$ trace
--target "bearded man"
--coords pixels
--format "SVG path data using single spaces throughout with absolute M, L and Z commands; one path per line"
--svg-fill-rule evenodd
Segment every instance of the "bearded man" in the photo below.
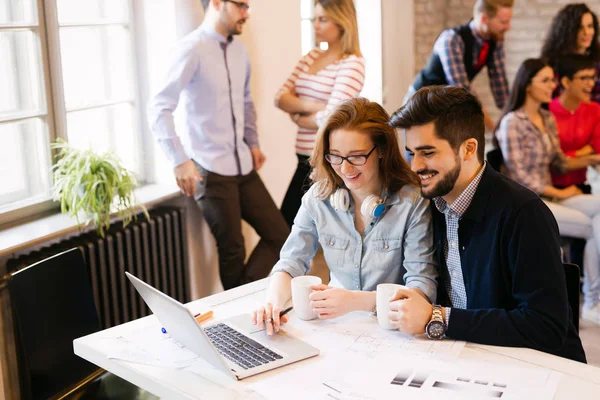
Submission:
M 561 259 L 558 226 L 550 210 L 536 194 L 493 170 L 484 160 L 484 117 L 480 102 L 464 88 L 429 86 L 418 90 L 407 104 L 392 115 L 390 125 L 406 130 L 406 150 L 412 155 L 411 168 L 420 177 L 422 196 L 430 199 L 437 260 L 440 267 L 437 300 L 439 304 L 432 305 L 405 289 L 398 289 L 390 306 L 390 318 L 400 330 L 412 334 L 427 333 L 430 338 L 439 339 L 445 335 L 454 339 L 499 346 L 527 347 L 582 362 L 586 362 L 584 350 L 572 320 L 572 314 L 567 297 L 565 275 Z
M 243 26 L 249 17 L 249 0 L 202 0 L 206 15 L 201 25 L 182 39 L 175 49 L 166 78 L 148 104 L 148 119 L 152 132 L 173 168 L 176 181 L 182 193 L 195 199 L 215 238 L 218 250 L 220 277 L 226 290 L 248 282 L 266 277 L 279 257 L 279 253 L 289 233 L 289 228 L 257 172 L 266 160 L 260 149 L 256 127 L 256 114 L 250 92 L 250 62 L 245 44 L 233 37 L 242 33 Z M 242 217 L 254 228 L 261 240 L 247 261 L 241 225 Z M 176 133 L 173 113 L 178 106 L 183 112 L 183 122 Z

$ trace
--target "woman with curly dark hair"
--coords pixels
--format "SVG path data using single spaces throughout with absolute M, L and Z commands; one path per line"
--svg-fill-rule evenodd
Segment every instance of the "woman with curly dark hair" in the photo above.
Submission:
M 587 56 L 596 63 L 597 76 L 600 74 L 600 44 L 598 40 L 598 18 L 585 3 L 579 3 L 577 4 L 570 4 L 562 8 L 554 18 L 542 49 L 541 58 L 553 68 L 557 78 L 556 68 L 558 60 L 564 56 L 572 54 L 581 54 Z M 597 81 L 592 92 L 592 101 L 600 102 L 600 85 Z M 552 97 L 557 97 L 562 91 L 561 86 L 557 85 Z

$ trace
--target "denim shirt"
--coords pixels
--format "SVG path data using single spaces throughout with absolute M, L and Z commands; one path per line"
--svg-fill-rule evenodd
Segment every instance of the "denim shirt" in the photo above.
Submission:
M 385 201 L 386 209 L 382 216 L 372 220 L 361 237 L 354 225 L 354 206 L 352 202 L 348 211 L 335 211 L 328 199 L 318 200 L 314 184 L 302 198 L 302 204 L 294 221 L 291 233 L 281 251 L 280 259 L 274 267 L 272 272 L 285 271 L 293 277 L 305 275 L 309 270 L 311 260 L 316 253 L 319 243 L 323 248 L 325 259 L 330 270 L 330 286 L 354 290 L 374 291 L 379 283 L 396 283 L 419 289 L 428 297 L 431 302 L 435 302 L 436 296 L 438 271 L 435 262 L 429 201 L 422 198 L 417 187 L 410 185 L 406 185 L 396 193 L 390 193 Z

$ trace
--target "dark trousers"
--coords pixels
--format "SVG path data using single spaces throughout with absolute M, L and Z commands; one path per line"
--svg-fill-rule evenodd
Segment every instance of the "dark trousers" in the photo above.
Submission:
M 266 277 L 279 258 L 280 251 L 289 234 L 289 230 L 281 214 L 256 171 L 243 176 L 224 176 L 205 170 L 196 162 L 196 167 L 204 180 L 196 185 L 196 201 L 216 240 L 218 249 L 220 277 L 225 290 Z M 242 218 L 249 223 L 261 238 L 246 263 L 244 263 L 246 255 L 241 223 Z
M 298 162 L 297 168 L 293 176 L 283 201 L 281 208 L 281 212 L 290 229 L 291 229 L 296 215 L 301 205 L 302 196 L 307 192 L 310 186 L 310 179 L 309 177 L 311 170 L 308 156 L 298 155 L 297 154 Z

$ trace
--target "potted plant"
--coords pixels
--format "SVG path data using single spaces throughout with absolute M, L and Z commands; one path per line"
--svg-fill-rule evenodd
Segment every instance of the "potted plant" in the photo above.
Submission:
M 60 139 L 51 146 L 57 150 L 57 161 L 52 168 L 54 180 L 53 193 L 53 199 L 61 203 L 61 212 L 70 216 L 74 216 L 81 227 L 80 219 L 83 215 L 86 219 L 84 226 L 93 222 L 99 235 L 103 237 L 106 230 L 110 227 L 111 213 L 116 212 L 121 217 L 124 227 L 136 217 L 135 189 L 137 185 L 135 177 L 132 172 L 124 167 L 116 155 L 110 151 L 100 155 L 90 149 L 84 150 L 75 148 Z M 148 218 L 147 210 L 142 204 L 141 209 Z

